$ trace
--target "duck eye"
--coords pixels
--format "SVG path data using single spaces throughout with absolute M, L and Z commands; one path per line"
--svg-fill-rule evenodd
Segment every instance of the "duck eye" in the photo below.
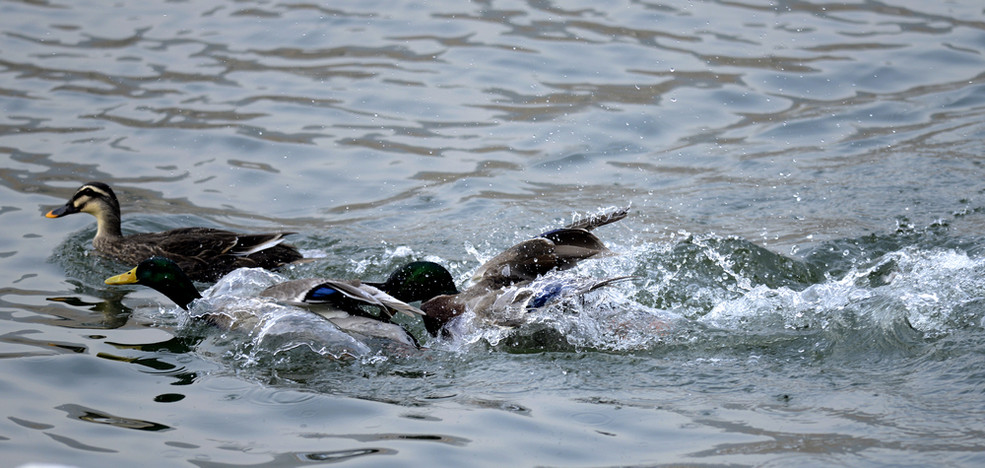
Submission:
M 75 195 L 74 199 L 77 201 L 87 201 L 87 200 L 95 197 L 95 193 L 90 189 L 87 189 L 80 191 Z

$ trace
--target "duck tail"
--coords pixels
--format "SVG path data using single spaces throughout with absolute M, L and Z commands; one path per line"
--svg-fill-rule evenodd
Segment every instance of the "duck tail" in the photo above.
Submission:
M 638 276 L 630 275 L 626 275 L 628 276 L 623 276 L 608 278 L 597 282 L 591 285 L 581 293 L 586 293 L 621 282 L 633 280 L 638 278 Z
M 565 227 L 568 229 L 582 229 L 590 231 L 598 227 L 618 221 L 625 218 L 628 214 L 630 206 L 620 208 L 610 208 L 605 210 L 600 213 L 588 216 L 572 222 L 572 223 Z
M 248 256 L 261 251 L 271 248 L 284 242 L 286 236 L 295 233 L 287 232 L 279 233 L 239 235 L 236 245 L 228 252 L 235 256 Z

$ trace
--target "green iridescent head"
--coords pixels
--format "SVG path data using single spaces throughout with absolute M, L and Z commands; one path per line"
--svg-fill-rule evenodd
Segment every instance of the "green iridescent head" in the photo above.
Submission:
M 377 286 L 388 294 L 404 302 L 413 302 L 418 301 L 425 302 L 436 296 L 450 294 L 457 294 L 458 292 L 451 274 L 442 266 L 434 262 L 418 261 L 407 264 L 393 272 L 386 281 Z
M 106 279 L 104 283 L 112 285 L 138 284 L 150 287 L 162 293 L 181 307 L 186 309 L 192 301 L 201 297 L 199 293 L 192 282 L 180 267 L 170 259 L 162 257 L 152 257 L 142 262 L 137 266 L 129 271 Z

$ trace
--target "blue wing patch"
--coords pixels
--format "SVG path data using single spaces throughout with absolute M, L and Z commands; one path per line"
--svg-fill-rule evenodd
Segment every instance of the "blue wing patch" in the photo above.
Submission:
M 530 310 L 542 307 L 552 302 L 560 297 L 565 291 L 565 284 L 559 280 L 545 285 L 536 293 L 532 297 L 528 302 L 527 309 Z
M 323 284 L 314 288 L 308 292 L 305 298 L 305 302 L 329 302 L 338 299 L 342 294 L 334 288 Z

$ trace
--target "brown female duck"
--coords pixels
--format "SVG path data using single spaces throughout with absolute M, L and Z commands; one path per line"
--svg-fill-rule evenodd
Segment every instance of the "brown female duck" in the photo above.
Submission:
M 50 211 L 44 216 L 54 218 L 81 212 L 92 214 L 97 219 L 97 231 L 92 244 L 97 251 L 125 264 L 136 264 L 149 257 L 164 256 L 174 260 L 191 279 L 201 281 L 214 281 L 232 270 L 242 267 L 257 267 L 272 269 L 301 259 L 302 255 L 292 246 L 282 244 L 284 237 L 294 233 L 280 232 L 253 234 L 242 234 L 219 229 L 200 227 L 182 228 L 161 232 L 132 234 L 127 236 L 122 235 L 120 204 L 114 192 L 107 184 L 100 182 L 89 182 L 80 187 L 64 206 Z

